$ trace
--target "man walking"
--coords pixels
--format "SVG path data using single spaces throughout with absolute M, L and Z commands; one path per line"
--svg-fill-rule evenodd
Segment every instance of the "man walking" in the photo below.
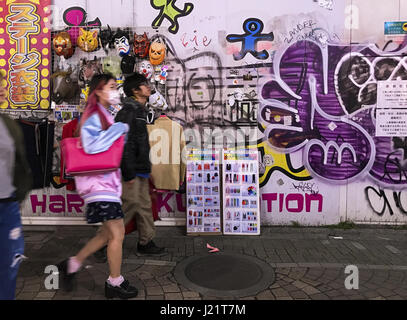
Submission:
M 116 116 L 115 121 L 127 123 L 130 128 L 127 141 L 124 148 L 123 157 L 121 165 L 122 177 L 122 197 L 125 225 L 135 217 L 139 238 L 137 249 L 138 254 L 155 255 L 160 255 L 164 254 L 164 248 L 157 247 L 153 241 L 155 234 L 155 227 L 151 207 L 152 206 L 149 191 L 149 179 L 151 171 L 151 165 L 149 156 L 150 150 L 149 140 L 147 128 L 147 117 L 148 111 L 146 104 L 151 93 L 151 89 L 148 80 L 141 74 L 135 73 L 124 80 L 123 89 L 127 97 L 122 102 L 123 107 Z

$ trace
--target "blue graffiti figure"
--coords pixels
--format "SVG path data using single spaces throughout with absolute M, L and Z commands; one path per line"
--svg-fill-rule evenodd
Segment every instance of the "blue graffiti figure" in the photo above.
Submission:
M 240 60 L 244 58 L 247 53 L 251 53 L 255 58 L 263 60 L 267 59 L 270 56 L 266 50 L 259 51 L 258 53 L 256 45 L 258 41 L 274 41 L 274 36 L 273 32 L 266 34 L 262 34 L 264 26 L 262 21 L 258 19 L 254 18 L 247 18 L 243 24 L 244 34 L 229 34 L 226 38 L 228 42 L 242 42 L 242 48 L 240 52 L 233 55 L 235 60 Z

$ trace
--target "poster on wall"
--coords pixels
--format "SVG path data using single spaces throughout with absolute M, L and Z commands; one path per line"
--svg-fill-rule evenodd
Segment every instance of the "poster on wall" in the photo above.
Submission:
M 81 109 L 79 106 L 75 105 L 56 105 L 54 111 L 54 119 L 59 123 L 67 123 L 80 116 Z
M 244 149 L 242 150 L 223 150 L 223 179 L 224 183 L 223 188 L 223 233 L 233 235 L 260 235 L 260 217 L 259 194 L 259 185 L 258 154 L 257 149 Z
M 49 99 L 50 94 L 49 85 L 50 41 L 50 31 L 47 24 L 49 17 L 51 0 L 40 1 L 36 0 L 3 0 L 0 15 L 0 33 L 2 36 L 0 40 L 0 67 L 5 77 L 5 84 L 7 92 L 7 99 L 0 107 L 2 109 L 33 110 L 49 109 L 50 104 Z
M 215 150 L 189 150 L 187 161 L 187 234 L 191 235 L 208 234 L 221 234 L 221 216 L 220 193 L 220 171 L 219 152 Z
M 376 123 L 376 137 L 402 137 L 407 136 L 407 80 L 396 80 L 394 81 L 378 81 L 377 98 Z
M 384 27 L 385 41 L 388 42 L 388 41 L 392 41 L 399 44 L 403 42 L 407 33 L 407 21 L 393 21 L 391 22 L 384 22 Z

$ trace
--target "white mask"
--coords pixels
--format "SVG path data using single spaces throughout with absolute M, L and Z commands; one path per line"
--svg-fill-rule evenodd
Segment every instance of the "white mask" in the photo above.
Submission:
M 109 92 L 109 96 L 108 100 L 111 105 L 116 105 L 120 103 L 121 102 L 120 98 L 120 94 L 118 90 L 112 90 L 110 91 Z

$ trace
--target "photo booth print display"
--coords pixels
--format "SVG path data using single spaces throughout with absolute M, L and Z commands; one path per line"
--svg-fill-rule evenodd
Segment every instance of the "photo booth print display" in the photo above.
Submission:
M 221 201 L 220 178 L 220 171 L 219 152 L 210 150 L 191 150 L 188 155 L 187 164 L 187 233 L 206 233 L 221 234 Z
M 259 181 L 258 156 L 257 149 L 244 149 L 235 151 L 227 150 L 223 150 L 223 233 L 231 235 L 239 234 L 240 235 L 260 235 L 260 216 Z

